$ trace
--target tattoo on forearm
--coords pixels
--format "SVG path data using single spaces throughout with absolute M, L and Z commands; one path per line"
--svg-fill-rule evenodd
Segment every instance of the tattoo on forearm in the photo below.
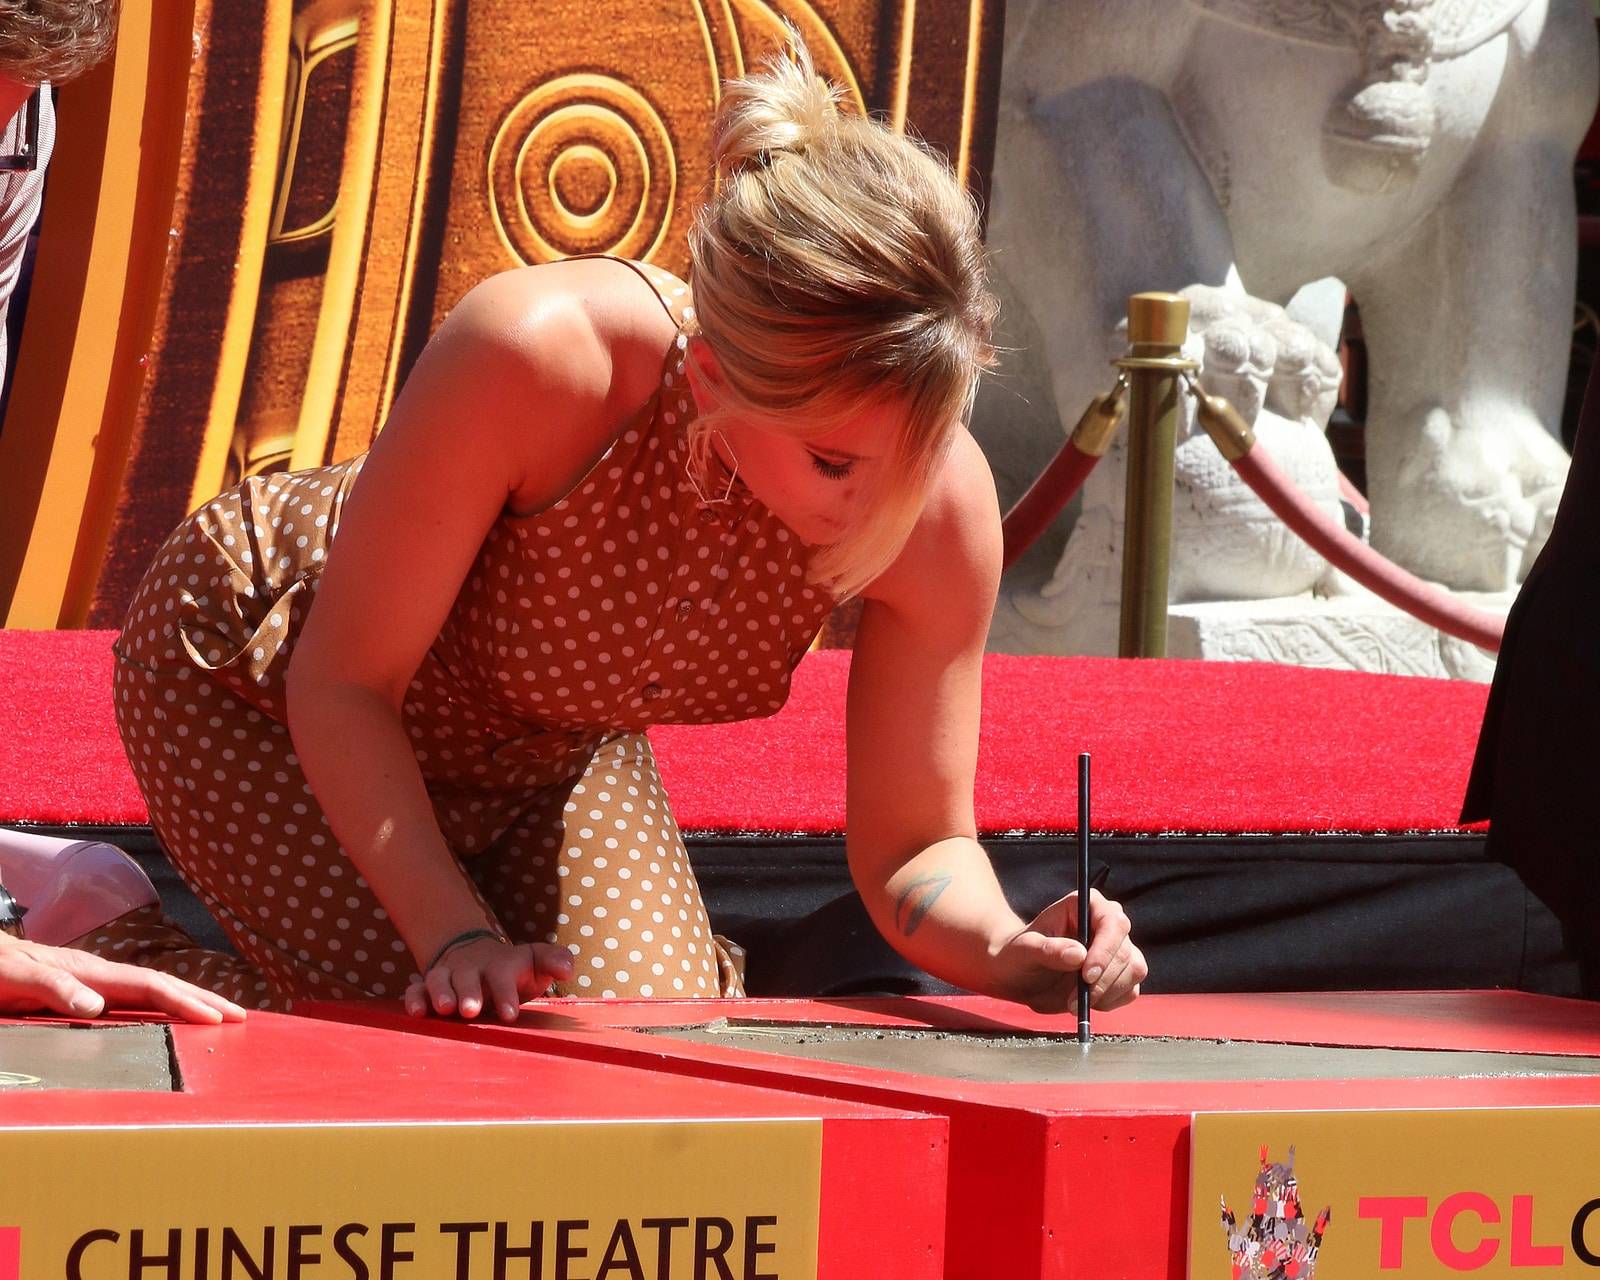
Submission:
M 931 872 L 916 877 L 896 898 L 896 922 L 903 935 L 908 936 L 914 934 L 939 897 L 954 879 L 949 873 Z

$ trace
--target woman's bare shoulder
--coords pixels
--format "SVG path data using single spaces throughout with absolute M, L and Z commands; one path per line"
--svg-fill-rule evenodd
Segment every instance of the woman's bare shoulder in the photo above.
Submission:
M 602 399 L 608 409 L 626 415 L 652 393 L 665 352 L 674 337 L 675 325 L 646 280 L 628 264 L 607 258 L 577 258 L 507 270 L 481 281 L 460 302 L 448 321 L 470 325 L 477 333 L 514 353 L 531 375 L 547 383 L 553 377 L 577 390 Z
M 479 351 L 469 366 L 500 383 L 496 396 L 508 434 L 506 444 L 516 474 L 508 509 L 520 515 L 542 510 L 565 493 L 611 445 L 654 394 L 665 356 L 675 336 L 675 325 L 648 282 L 628 264 L 611 259 L 574 259 L 505 271 L 478 283 L 451 313 L 438 336 Z M 491 360 L 481 358 L 485 348 L 497 353 Z

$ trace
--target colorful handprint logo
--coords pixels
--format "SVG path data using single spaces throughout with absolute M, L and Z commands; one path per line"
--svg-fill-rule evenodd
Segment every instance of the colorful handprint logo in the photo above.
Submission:
M 1260 1148 L 1260 1170 L 1255 1181 L 1250 1216 L 1241 1228 L 1223 1196 L 1221 1200 L 1221 1219 L 1232 1257 L 1232 1280 L 1314 1280 L 1318 1253 L 1332 1210 L 1325 1206 L 1308 1228 L 1301 1207 L 1298 1184 L 1293 1172 L 1295 1149 L 1290 1147 L 1284 1163 L 1270 1163 L 1266 1145 Z

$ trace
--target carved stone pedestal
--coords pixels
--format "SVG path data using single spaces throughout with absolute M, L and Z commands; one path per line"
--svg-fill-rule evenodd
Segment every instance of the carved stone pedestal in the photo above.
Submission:
M 1494 672 L 1494 656 L 1466 642 L 1444 634 L 1376 598 L 1362 595 L 1325 598 L 1302 596 L 1241 602 L 1193 603 L 1173 606 L 1169 612 L 1168 657 L 1266 662 L 1489 682 Z M 1498 593 L 1462 593 L 1462 599 L 1497 614 L 1509 608 L 1514 592 Z

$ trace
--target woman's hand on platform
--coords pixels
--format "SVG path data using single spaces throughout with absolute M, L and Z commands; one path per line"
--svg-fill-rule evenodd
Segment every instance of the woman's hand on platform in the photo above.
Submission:
M 428 1013 L 472 1019 L 489 1009 L 504 1022 L 515 1022 L 521 1002 L 546 995 L 555 982 L 570 980 L 575 970 L 572 955 L 564 946 L 541 944 L 511 944 L 492 937 L 482 937 L 449 949 L 425 975 L 413 977 L 403 1000 L 407 1014 L 423 1017 Z
M 97 1017 L 109 1007 L 162 1013 L 191 1023 L 213 1023 L 244 1020 L 247 1011 L 230 1001 L 165 973 L 108 960 L 91 953 L 0 936 L 0 1013 L 49 1012 L 74 1017 Z
M 1046 907 L 1022 930 L 1004 942 L 995 954 L 1005 992 L 1040 1013 L 1075 1012 L 1077 979 L 1080 969 L 1090 985 L 1090 1008 L 1110 1010 L 1133 1001 L 1149 971 L 1141 950 L 1131 940 L 1129 918 L 1120 905 L 1094 889 L 1091 893 L 1091 939 L 1087 954 L 1076 940 L 1078 917 L 1077 893 L 1072 893 Z

